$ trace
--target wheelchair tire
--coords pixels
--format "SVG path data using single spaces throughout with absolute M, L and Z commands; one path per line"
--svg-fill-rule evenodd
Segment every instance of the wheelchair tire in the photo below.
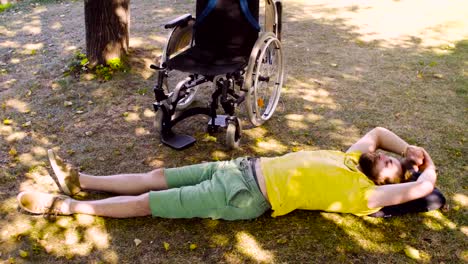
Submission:
M 284 75 L 284 66 L 281 42 L 276 37 L 273 33 L 268 32 L 262 34 L 257 41 L 252 51 L 246 73 L 245 86 L 248 90 L 246 99 L 249 118 L 252 124 L 256 126 L 260 126 L 272 116 L 276 108 L 279 101 Z
M 226 146 L 230 149 L 235 149 L 239 148 L 240 143 L 241 125 L 239 119 L 238 122 L 228 121 L 228 125 L 226 131 Z
M 153 127 L 156 133 L 160 135 L 161 135 L 162 129 L 163 112 L 161 110 L 157 110 L 159 111 L 156 111 L 155 116 L 153 122 Z

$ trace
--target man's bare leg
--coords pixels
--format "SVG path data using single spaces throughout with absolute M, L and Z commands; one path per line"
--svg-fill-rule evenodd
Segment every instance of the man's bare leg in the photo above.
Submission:
M 116 218 L 123 218 L 145 216 L 151 215 L 151 212 L 149 204 L 149 192 L 138 196 L 118 196 L 100 200 L 88 201 L 80 201 L 71 199 L 69 206 L 69 213 L 78 213 L 101 216 Z
M 79 173 L 77 169 L 71 165 L 66 163 L 59 157 L 55 154 L 53 150 L 49 149 L 48 152 L 49 161 L 54 172 L 52 175 L 56 178 L 62 191 L 67 195 L 72 196 L 76 194 L 82 189 L 98 190 L 128 195 L 133 195 L 142 194 L 152 190 L 162 190 L 168 188 L 163 169 L 161 168 L 146 173 L 128 174 L 123 174 L 107 176 L 94 176 L 82 173 Z
M 45 214 L 68 215 L 78 213 L 117 218 L 123 218 L 144 216 L 151 215 L 151 211 L 149 203 L 149 192 L 138 196 L 119 196 L 100 200 L 88 201 L 79 201 L 64 195 L 56 195 L 47 193 L 32 191 L 26 191 L 18 194 L 17 198 L 19 206 L 26 211 L 35 214 Z
M 128 195 L 135 195 L 145 193 L 154 190 L 163 190 L 168 188 L 163 169 L 156 169 L 147 173 L 128 174 L 124 174 L 105 176 L 95 176 L 82 173 L 79 173 L 79 177 L 80 187 L 83 189 L 96 190 Z

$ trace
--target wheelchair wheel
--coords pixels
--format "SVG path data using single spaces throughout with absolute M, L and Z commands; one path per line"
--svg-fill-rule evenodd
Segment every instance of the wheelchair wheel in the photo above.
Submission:
M 162 130 L 162 126 L 163 114 L 162 110 L 158 110 L 157 112 L 156 110 L 155 117 L 153 123 L 153 127 L 156 133 L 160 135 Z
M 197 87 L 193 87 L 189 89 L 187 89 L 187 93 L 188 93 L 185 97 L 178 102 L 177 107 L 178 110 L 183 110 L 187 108 L 191 105 L 195 98 L 195 96 L 198 90 L 198 85 Z
M 194 100 L 199 87 L 197 86 L 185 90 L 187 94 L 177 103 L 177 110 L 183 110 L 189 107 Z M 188 82 L 188 80 L 184 80 L 180 82 L 179 82 L 174 90 L 176 92 L 178 92 L 183 85 Z
M 187 94 L 177 103 L 177 110 L 183 110 L 189 107 L 194 100 L 199 87 L 195 86 L 188 89 L 186 91 Z M 183 85 L 184 85 L 191 79 L 187 78 L 183 80 L 178 83 L 177 84 L 173 90 L 169 90 L 169 83 L 165 77 L 163 84 L 163 88 L 170 93 L 168 95 L 172 102 L 176 100 L 177 96 L 176 94 L 179 93 L 179 92 Z
M 235 149 L 239 148 L 242 128 L 240 122 L 237 118 L 237 121 L 227 121 L 228 125 L 227 124 L 226 137 L 226 146 L 230 149 Z
M 246 73 L 245 86 L 248 90 L 247 97 L 247 110 L 251 123 L 256 126 L 260 126 L 272 116 L 277 106 L 280 96 L 283 80 L 284 72 L 284 68 L 281 44 L 273 33 L 268 32 L 261 35 L 253 49 L 251 55 Z

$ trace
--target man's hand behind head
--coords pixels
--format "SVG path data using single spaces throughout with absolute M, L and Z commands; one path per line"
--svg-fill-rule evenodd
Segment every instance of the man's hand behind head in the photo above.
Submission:
M 411 145 L 407 147 L 405 155 L 407 160 L 410 161 L 413 166 L 413 170 L 417 172 L 418 171 L 420 170 L 420 165 L 421 167 L 424 163 L 424 149 L 420 147 L 412 145 Z
M 427 169 L 428 168 L 433 168 L 434 170 L 436 169 L 431 157 L 429 155 L 427 152 L 427 151 L 422 148 L 421 148 L 423 152 L 424 159 L 423 160 L 423 164 L 420 166 L 419 167 L 420 170 L 423 171 Z

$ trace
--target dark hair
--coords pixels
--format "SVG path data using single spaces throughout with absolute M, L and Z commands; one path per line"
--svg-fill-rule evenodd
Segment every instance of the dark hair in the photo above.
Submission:
M 395 183 L 390 179 L 382 177 L 374 170 L 375 166 L 378 156 L 376 153 L 363 153 L 360 157 L 358 162 L 361 170 L 367 177 L 377 185 L 381 185 Z M 411 162 L 405 159 L 400 161 L 402 166 L 402 174 L 400 177 L 400 182 L 405 182 L 409 181 L 412 175 L 413 171 Z
M 414 170 L 412 161 L 405 158 L 400 161 L 402 166 L 403 173 L 403 177 L 402 182 L 416 181 L 419 176 L 421 173 Z
M 381 179 L 379 180 L 378 174 L 373 170 L 375 162 L 376 162 L 377 156 L 375 153 L 365 153 L 360 156 L 360 157 L 358 162 L 361 170 L 366 176 L 376 184 L 379 185 L 383 184 Z

